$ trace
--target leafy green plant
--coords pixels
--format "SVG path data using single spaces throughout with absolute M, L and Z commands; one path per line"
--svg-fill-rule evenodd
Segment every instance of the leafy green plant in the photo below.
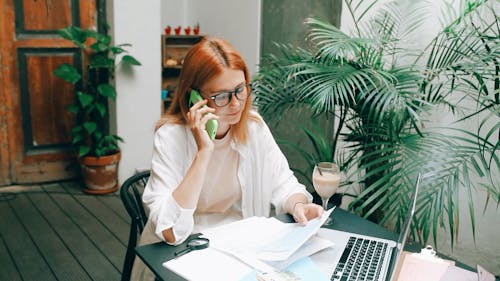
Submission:
M 60 36 L 73 42 L 82 52 L 88 56 L 88 63 L 83 65 L 85 70 L 82 74 L 76 67 L 70 64 L 62 64 L 54 71 L 55 75 L 76 86 L 75 96 L 76 95 L 75 103 L 67 109 L 76 115 L 76 125 L 72 130 L 73 144 L 77 150 L 79 157 L 90 156 L 101 156 L 113 154 L 119 151 L 118 142 L 124 141 L 120 136 L 109 134 L 108 117 L 108 99 L 115 100 L 117 94 L 115 88 L 111 82 L 118 64 L 141 65 L 136 59 L 128 54 L 124 48 L 131 44 L 112 45 L 112 37 L 92 30 L 83 30 L 77 27 L 71 26 L 59 31 Z
M 313 187 L 311 177 L 315 164 L 319 162 L 333 162 L 338 164 L 342 172 L 347 168 L 347 164 L 341 157 L 344 156 L 340 153 L 335 154 L 338 141 L 336 139 L 331 137 L 328 130 L 326 130 L 322 127 L 330 128 L 332 120 L 321 121 L 314 117 L 311 120 L 311 124 L 300 126 L 301 131 L 307 138 L 308 142 L 312 148 L 312 150 L 308 149 L 308 147 L 286 139 L 278 139 L 277 143 L 284 146 L 287 146 L 300 155 L 307 164 L 305 169 L 301 170 L 292 166 L 292 170 L 296 173 L 302 176 L 302 178 L 308 182 L 308 186 Z
M 422 242 L 426 242 L 432 233 L 436 240 L 438 228 L 447 226 L 453 241 L 458 230 L 459 220 L 459 190 L 464 190 L 467 195 L 469 213 L 475 234 L 474 211 L 472 195 L 476 188 L 486 190 L 489 197 L 498 203 L 500 198 L 499 160 L 498 156 L 500 120 L 499 40 L 500 34 L 496 1 L 468 1 L 456 15 L 424 48 L 416 49 L 413 44 L 406 44 L 416 37 L 429 12 L 417 2 L 408 7 L 395 0 L 379 7 L 376 0 L 366 1 L 344 0 L 354 24 L 354 30 L 351 35 L 319 19 L 310 18 L 305 21 L 309 29 L 307 39 L 310 45 L 306 50 L 287 45 L 280 45 L 280 53 L 270 55 L 263 60 L 254 86 L 255 102 L 266 119 L 272 119 L 291 109 L 309 107 L 315 115 L 326 115 L 337 120 L 335 129 L 329 133 L 332 140 L 338 133 L 345 145 L 342 154 L 350 168 L 346 171 L 347 179 L 362 187 L 356 199 L 350 206 L 351 209 L 380 223 L 396 222 L 396 229 L 404 218 L 408 204 L 408 194 L 412 190 L 417 173 L 423 173 L 415 221 L 414 235 Z M 437 127 L 435 118 L 442 124 Z

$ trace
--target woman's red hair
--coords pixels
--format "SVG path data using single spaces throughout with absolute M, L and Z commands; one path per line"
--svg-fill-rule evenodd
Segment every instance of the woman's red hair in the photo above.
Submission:
M 187 54 L 184 60 L 177 87 L 171 104 L 168 110 L 162 118 L 157 124 L 156 129 L 167 123 L 182 124 L 186 124 L 187 120 L 186 116 L 189 111 L 189 94 L 192 89 L 200 89 L 203 85 L 214 77 L 222 73 L 226 69 L 240 70 L 244 72 L 244 76 L 247 84 L 251 82 L 250 74 L 247 65 L 239 52 L 229 43 L 223 39 L 215 38 L 205 38 L 193 46 Z M 250 96 L 251 88 L 248 86 L 249 96 L 247 99 L 239 122 L 231 127 L 231 137 L 236 139 L 244 144 L 248 137 L 248 118 L 255 119 L 250 112 L 252 100 Z M 255 117 L 256 121 L 259 118 Z

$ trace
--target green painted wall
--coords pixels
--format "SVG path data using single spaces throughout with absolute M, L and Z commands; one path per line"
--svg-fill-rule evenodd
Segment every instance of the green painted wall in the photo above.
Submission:
M 340 24 L 341 4 L 341 0 L 263 0 L 262 5 L 261 54 L 265 55 L 273 51 L 274 47 L 272 42 L 289 43 L 300 46 L 305 46 L 304 36 L 305 38 L 306 27 L 303 23 L 305 18 L 310 17 L 318 17 L 331 23 L 337 26 Z

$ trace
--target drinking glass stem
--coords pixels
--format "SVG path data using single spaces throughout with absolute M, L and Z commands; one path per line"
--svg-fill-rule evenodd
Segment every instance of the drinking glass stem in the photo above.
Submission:
M 328 210 L 328 204 L 329 198 L 322 198 L 322 204 L 325 211 Z M 327 218 L 327 219 L 324 224 L 325 225 L 331 225 L 332 221 L 330 218 Z
M 328 206 L 329 198 L 322 198 L 322 206 L 326 212 L 327 209 L 328 211 Z

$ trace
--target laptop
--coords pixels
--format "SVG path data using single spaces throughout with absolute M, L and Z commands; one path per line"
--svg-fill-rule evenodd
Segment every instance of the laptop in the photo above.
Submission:
M 322 228 L 318 233 L 320 237 L 327 239 L 334 242 L 335 246 L 326 251 L 324 251 L 312 256 L 313 260 L 322 267 L 328 266 L 329 272 L 333 272 L 329 279 L 333 281 L 352 281 L 370 280 L 375 281 L 396 280 L 401 256 L 410 228 L 411 223 L 415 210 L 420 178 L 420 173 L 417 178 L 410 202 L 407 215 L 401 232 L 397 241 L 394 241 L 365 235 Z

